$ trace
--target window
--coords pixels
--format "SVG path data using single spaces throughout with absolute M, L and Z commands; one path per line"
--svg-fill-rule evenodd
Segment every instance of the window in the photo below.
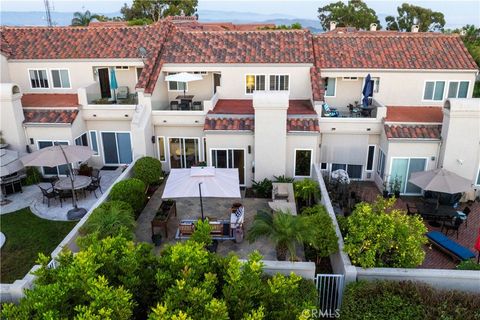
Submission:
M 346 81 L 357 81 L 358 79 L 358 77 L 343 77 L 343 80 Z
M 201 138 L 203 139 L 203 152 L 204 150 L 203 157 L 204 155 L 203 161 L 207 162 L 207 148 L 206 137 Z
M 334 78 L 326 78 L 325 81 L 325 96 L 333 97 L 335 96 L 336 86 L 336 79 Z
M 200 154 L 199 142 L 199 138 L 169 138 L 168 143 L 169 143 L 170 161 L 170 168 L 190 168 L 195 164 L 199 162 Z
M 115 66 L 115 69 L 118 71 L 129 70 L 129 66 Z
M 159 160 L 162 161 L 166 161 L 165 143 L 165 138 L 163 137 L 158 137 L 159 156 Z
M 69 75 L 69 71 L 66 69 L 52 69 L 51 72 L 53 88 L 67 88 L 65 89 L 71 88 L 70 83 Z
M 374 145 L 370 145 L 369 147 L 368 145 L 367 163 L 366 167 L 366 171 L 372 171 L 373 169 L 374 155 L 375 151 L 375 147 Z
M 137 67 L 136 70 L 136 79 L 137 83 L 143 70 L 143 68 L 141 67 Z
M 103 150 L 104 162 L 106 166 L 111 165 L 128 164 L 132 162 L 133 157 L 133 153 L 130 134 L 129 132 L 101 132 Z
M 476 181 L 476 185 L 480 185 L 480 166 L 479 169 L 477 173 Z
M 68 166 L 66 165 L 60 165 L 62 166 L 52 167 L 42 167 L 43 173 L 45 175 L 67 175 L 68 170 Z M 53 146 L 54 144 L 57 145 L 66 145 L 70 144 L 66 141 L 53 141 L 47 140 L 45 141 L 37 141 L 39 150 L 44 148 Z
M 206 75 L 209 73 L 206 71 L 197 71 L 193 72 L 195 74 Z
M 385 163 L 386 157 L 383 151 L 380 149 L 378 157 L 377 166 L 377 172 L 379 176 L 383 179 L 384 177 Z
M 427 81 L 425 85 L 425 87 L 423 99 L 426 100 L 430 100 L 439 101 L 443 100 L 444 94 L 445 85 L 445 81 Z
M 310 177 L 311 175 L 312 154 L 312 150 L 302 150 L 298 149 L 300 150 L 295 150 L 294 167 L 294 176 L 297 177 Z
M 240 185 L 245 185 L 245 151 L 242 149 L 211 149 L 211 165 L 217 168 L 237 168 L 239 173 L 239 181 Z
M 29 70 L 29 74 L 30 78 L 31 88 L 49 88 L 49 85 L 47 75 L 47 71 L 44 69 L 40 69 L 36 70 Z
M 323 170 L 327 170 L 327 163 L 326 162 L 322 162 L 321 165 L 320 169 Z
M 468 81 L 453 81 L 449 83 L 448 95 L 446 96 L 449 98 L 467 98 L 469 83 Z
M 342 164 L 332 163 L 332 172 L 340 169 L 345 170 L 346 170 L 350 179 L 361 179 L 362 177 L 362 165 Z
M 372 78 L 373 84 L 373 92 L 378 94 L 379 90 L 380 79 L 376 77 L 374 78 Z
M 97 132 L 95 131 L 90 131 L 90 136 L 91 146 L 92 150 L 96 153 L 93 155 L 98 155 L 98 147 Z
M 246 94 L 251 94 L 255 91 L 264 91 L 266 86 L 265 82 L 266 84 L 265 75 L 246 75 Z
M 270 90 L 273 91 L 288 91 L 289 89 L 289 76 L 287 75 L 270 75 Z
M 85 133 L 75 139 L 75 145 L 80 146 L 88 146 L 88 140 L 87 133 Z
M 410 179 L 412 173 L 424 171 L 426 166 L 426 159 L 422 158 L 392 158 L 392 162 L 389 183 L 391 189 L 392 185 L 395 178 L 401 182 L 400 191 L 403 194 L 421 194 L 421 189 L 415 185 L 407 181 Z
M 169 91 L 188 91 L 188 87 L 187 83 L 183 82 L 169 81 L 168 84 L 169 85 L 168 88 Z M 168 73 L 168 75 L 172 75 L 177 73 Z

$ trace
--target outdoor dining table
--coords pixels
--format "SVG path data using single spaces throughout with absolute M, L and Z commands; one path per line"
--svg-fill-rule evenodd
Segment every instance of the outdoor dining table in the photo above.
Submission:
M 441 221 L 458 216 L 457 210 L 451 206 L 439 205 L 437 209 L 434 205 L 429 204 L 425 204 L 422 206 L 420 206 L 420 211 L 421 215 L 426 217 L 430 221 L 429 223 L 431 226 L 438 227 L 440 226 L 439 221 Z
M 91 177 L 78 175 L 74 177 L 74 190 L 77 190 L 82 189 L 88 186 L 91 182 Z M 71 181 L 69 177 L 65 177 L 60 179 L 55 183 L 55 189 L 60 190 L 71 190 L 72 186 Z

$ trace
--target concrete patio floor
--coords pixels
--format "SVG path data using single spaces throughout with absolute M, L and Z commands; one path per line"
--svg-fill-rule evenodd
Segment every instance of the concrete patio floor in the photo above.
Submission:
M 42 203 L 43 196 L 37 185 L 22 187 L 24 193 L 16 193 L 8 196 L 7 199 L 11 201 L 10 203 L 1 206 L 0 209 L 1 214 L 4 214 L 12 212 L 28 207 L 36 215 L 42 218 L 52 220 L 58 220 L 67 221 L 67 212 L 73 207 L 71 199 L 67 199 L 63 201 L 63 206 L 61 207 L 58 199 L 51 199 L 49 208 L 46 203 L 48 202 Z M 122 168 L 119 168 L 114 171 L 108 171 L 104 170 L 100 171 L 101 181 L 101 187 L 104 192 L 111 186 L 122 172 Z M 85 193 L 86 197 L 84 198 L 81 192 L 78 201 L 78 206 L 88 210 L 94 205 L 97 200 L 94 194 L 87 191 Z M 40 186 L 48 188 L 52 186 L 48 183 L 39 183 Z M 100 190 L 97 190 L 97 197 L 101 196 Z
M 268 210 L 268 199 L 249 198 L 235 199 L 205 198 L 203 201 L 205 217 L 210 217 L 220 219 L 230 219 L 229 210 L 233 202 L 241 202 L 245 208 L 245 231 L 247 233 L 258 210 Z M 177 200 L 177 216 L 170 217 L 168 224 L 168 237 L 166 242 L 163 230 L 157 229 L 156 232 L 161 232 L 162 236 L 162 245 L 154 248 L 157 254 L 164 248 L 166 244 L 171 244 L 181 240 L 175 240 L 175 234 L 181 219 L 200 219 L 201 215 L 199 198 L 182 198 Z M 220 241 L 217 249 L 217 253 L 225 256 L 232 252 L 236 254 L 241 258 L 248 258 L 248 255 L 255 250 L 258 250 L 265 260 L 276 260 L 276 251 L 272 243 L 266 239 L 260 239 L 253 243 L 249 243 L 245 238 L 240 244 L 230 240 L 224 241 Z M 151 222 L 162 201 L 161 197 L 163 192 L 164 183 L 154 194 L 149 202 L 137 220 L 136 239 L 139 242 L 143 242 L 152 243 L 151 234 Z

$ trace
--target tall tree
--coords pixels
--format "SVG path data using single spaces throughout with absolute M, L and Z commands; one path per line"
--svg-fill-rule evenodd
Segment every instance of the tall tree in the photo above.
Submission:
M 346 4 L 340 1 L 332 3 L 318 9 L 320 24 L 325 30 L 329 30 L 330 22 L 336 21 L 338 26 L 345 27 L 354 27 L 358 29 L 368 30 L 372 23 L 376 23 L 379 30 L 381 27 L 380 23 L 375 11 L 367 6 L 367 4 L 360 0 L 351 0 Z
M 442 31 L 445 24 L 445 19 L 443 13 L 434 11 L 430 9 L 404 3 L 399 7 L 397 7 L 398 17 L 388 16 L 385 18 L 387 25 L 386 29 L 390 30 L 411 31 L 412 25 L 419 25 L 419 32 L 436 31 Z
M 126 3 L 121 9 L 121 13 L 126 21 L 143 20 L 157 21 L 164 17 L 185 14 L 183 15 L 189 16 L 194 15 L 196 12 L 198 4 L 198 0 L 134 0 L 130 8 Z
M 83 13 L 81 12 L 76 12 L 73 14 L 73 18 L 71 21 L 71 25 L 74 26 L 88 26 L 89 23 L 94 19 L 98 19 L 100 16 L 96 14 L 93 14 L 88 10 Z

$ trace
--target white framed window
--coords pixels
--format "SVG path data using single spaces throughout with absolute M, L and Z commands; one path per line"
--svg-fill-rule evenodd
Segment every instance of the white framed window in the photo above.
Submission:
M 313 150 L 311 149 L 295 149 L 294 152 L 294 177 L 311 177 L 311 172 L 313 157 Z
M 40 88 L 49 88 L 49 82 L 47 73 L 47 69 L 28 69 L 31 88 L 33 89 Z
M 322 162 L 320 168 L 322 170 L 327 170 L 328 168 L 328 163 L 324 162 Z
M 115 70 L 118 71 L 125 71 L 129 70 L 130 67 L 128 66 L 115 66 Z
M 202 75 L 206 75 L 209 73 L 206 71 L 195 71 L 192 73 Z
M 349 178 L 358 180 L 362 179 L 362 170 L 363 166 L 361 165 L 346 164 L 342 164 L 332 163 L 331 166 L 331 170 L 332 172 L 340 169 L 347 171 Z
M 168 91 L 188 91 L 188 83 L 184 82 L 170 81 L 168 83 Z M 168 73 L 168 75 L 173 75 L 177 73 L 175 73 Z
M 439 101 L 443 100 L 444 96 L 445 86 L 445 81 L 426 81 L 424 91 L 423 100 L 428 101 Z
M 156 139 L 158 139 L 159 160 L 162 162 L 165 162 L 166 160 L 165 140 L 165 138 L 164 136 L 160 136 Z
M 373 91 L 374 93 L 378 93 L 379 92 L 380 84 L 380 78 L 378 77 L 372 77 L 373 85 Z
M 95 152 L 94 156 L 98 156 L 99 154 L 98 142 L 97 131 L 93 130 L 90 130 L 89 132 L 91 149 Z
M 270 91 L 288 91 L 289 89 L 289 75 L 270 75 L 269 78 L 269 85 Z
M 200 158 L 200 138 L 194 137 L 168 137 L 167 143 L 168 147 L 169 167 L 172 168 L 190 168 L 194 165 L 198 163 Z
M 336 91 L 336 78 L 326 78 L 325 81 L 325 96 L 330 97 L 335 97 Z
M 67 175 L 68 171 L 68 165 L 64 164 L 66 165 L 62 165 L 54 167 L 42 167 L 43 175 L 51 176 L 66 175 Z M 38 150 L 55 145 L 70 145 L 69 141 L 63 140 L 37 140 L 37 144 Z
M 343 80 L 346 81 L 357 81 L 358 79 L 358 77 L 343 77 Z
M 266 76 L 264 75 L 254 75 L 250 74 L 245 76 L 245 89 L 246 94 L 253 94 L 254 91 L 265 91 L 266 89 Z
M 50 69 L 52 82 L 52 87 L 55 88 L 67 89 L 71 89 L 70 77 L 68 69 Z
M 469 81 L 451 81 L 450 80 L 448 89 L 447 98 L 467 98 L 469 85 Z
M 373 171 L 374 160 L 375 152 L 375 145 L 369 145 L 368 148 L 366 164 L 366 168 L 365 171 Z
M 377 173 L 383 180 L 385 172 L 385 168 L 386 156 L 383 150 L 379 149 L 377 164 Z
M 74 139 L 75 145 L 80 146 L 89 146 L 87 133 L 86 132 Z

